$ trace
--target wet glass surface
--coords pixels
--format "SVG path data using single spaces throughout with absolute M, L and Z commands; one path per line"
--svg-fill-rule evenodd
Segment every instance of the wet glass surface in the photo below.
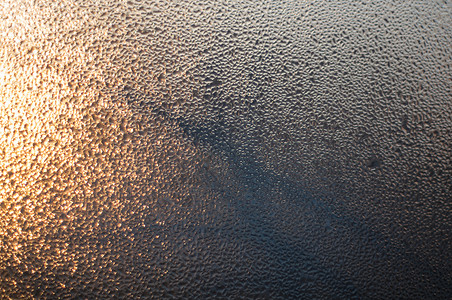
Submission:
M 451 100 L 452 8 L 450 1 L 291 1 L 1 0 L 0 13 L 0 299 L 108 299 L 112 298 L 197 299 L 449 299 L 452 295 L 452 104 Z

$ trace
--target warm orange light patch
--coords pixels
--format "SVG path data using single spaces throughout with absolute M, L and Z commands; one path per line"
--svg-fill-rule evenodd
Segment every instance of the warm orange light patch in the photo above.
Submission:
M 52 9 L 34 7 L 32 1 L 5 1 L 0 7 L 0 15 L 7 17 L 0 20 L 0 37 L 3 41 L 0 45 L 0 217 L 0 268 L 4 261 L 12 260 L 21 265 L 21 258 L 27 250 L 23 249 L 24 245 L 36 243 L 44 238 L 43 230 L 49 227 L 55 227 L 57 222 L 63 230 L 64 223 L 70 216 L 60 217 L 81 204 L 72 204 L 70 195 L 74 193 L 75 185 L 84 183 L 68 180 L 67 173 L 71 170 L 76 170 L 79 154 L 75 146 L 80 138 L 73 133 L 83 131 L 82 115 L 83 107 L 98 92 L 88 88 L 83 89 L 79 86 L 87 86 L 91 79 L 101 81 L 101 76 L 94 70 L 80 74 L 80 69 L 87 69 L 86 65 L 93 60 L 86 51 L 87 42 L 83 47 L 75 47 L 70 43 L 48 38 L 56 28 L 48 26 L 45 15 L 50 14 Z M 81 26 L 85 19 L 68 17 L 68 23 L 58 24 L 60 30 L 67 31 Z M 15 11 L 12 15 L 8 10 Z

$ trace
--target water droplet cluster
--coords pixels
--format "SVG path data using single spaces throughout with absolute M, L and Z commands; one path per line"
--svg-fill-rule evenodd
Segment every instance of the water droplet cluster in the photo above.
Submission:
M 197 299 L 366 299 L 448 299 L 452 293 L 452 111 L 451 76 L 452 46 L 451 7 L 447 1 L 398 2 L 254 1 L 40 0 L 2 0 L 0 12 L 0 295 L 13 299 L 106 298 Z

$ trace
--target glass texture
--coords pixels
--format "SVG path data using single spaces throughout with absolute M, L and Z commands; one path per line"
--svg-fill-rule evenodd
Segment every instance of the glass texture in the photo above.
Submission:
M 448 1 L 392 1 L 224 0 L 214 1 L 152 0 L 0 0 L 0 299 L 452 299 L 452 3 Z

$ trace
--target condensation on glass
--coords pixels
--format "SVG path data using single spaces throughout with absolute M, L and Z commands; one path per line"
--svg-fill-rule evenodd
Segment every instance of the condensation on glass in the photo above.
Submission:
M 450 299 L 452 292 L 452 104 L 451 100 L 452 10 L 450 1 L 245 1 L 2 0 L 0 4 L 0 299 L 117 298 L 242 299 Z

